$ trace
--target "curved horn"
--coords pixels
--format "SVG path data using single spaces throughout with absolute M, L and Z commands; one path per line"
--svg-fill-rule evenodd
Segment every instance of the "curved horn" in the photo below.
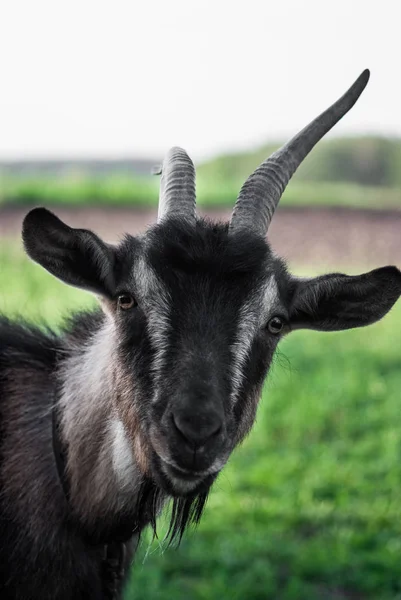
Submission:
M 354 105 L 367 84 L 370 74 L 369 70 L 365 70 L 345 94 L 329 108 L 308 125 L 285 145 L 273 154 L 255 170 L 243 185 L 240 192 L 234 208 L 230 224 L 230 231 L 246 228 L 250 229 L 261 235 L 265 236 L 275 210 L 284 191 L 291 177 L 304 159 L 316 144 Z
M 191 160 L 185 151 L 178 147 L 173 147 L 168 152 L 163 162 L 161 173 L 160 190 L 158 214 L 158 222 L 161 220 L 171 216 L 182 217 L 195 221 L 195 205 L 196 201 L 195 188 L 195 169 Z

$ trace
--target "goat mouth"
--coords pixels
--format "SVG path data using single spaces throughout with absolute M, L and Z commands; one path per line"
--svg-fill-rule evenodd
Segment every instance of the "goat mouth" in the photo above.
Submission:
M 198 471 L 184 468 L 173 461 L 160 457 L 160 462 L 163 469 L 176 478 L 185 480 L 189 481 L 193 481 L 205 478 L 209 472 L 208 470 L 202 470 Z
M 171 496 L 176 497 L 185 497 L 199 494 L 208 490 L 216 477 L 218 473 L 212 474 L 205 472 L 195 472 L 184 470 L 158 456 L 155 457 L 153 473 L 157 484 L 166 492 Z

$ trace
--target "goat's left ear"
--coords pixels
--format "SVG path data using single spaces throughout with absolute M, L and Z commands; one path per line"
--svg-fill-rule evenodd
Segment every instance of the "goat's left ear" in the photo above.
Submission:
M 52 213 L 44 208 L 38 208 L 29 212 L 25 218 L 23 224 L 22 234 L 24 246 L 27 253 L 32 259 L 58 278 L 68 284 L 88 290 L 107 297 L 112 297 L 114 293 L 114 279 L 113 270 L 115 257 L 113 248 L 104 242 L 91 231 L 84 229 L 74 229 L 68 226 Z
M 290 324 L 292 329 L 305 328 L 326 331 L 333 331 L 359 327 L 371 324 L 382 318 L 392 307 L 401 295 L 401 273 L 395 266 L 386 266 L 358 276 L 349 276 L 335 273 L 308 280 L 298 280 L 292 302 L 290 313 Z

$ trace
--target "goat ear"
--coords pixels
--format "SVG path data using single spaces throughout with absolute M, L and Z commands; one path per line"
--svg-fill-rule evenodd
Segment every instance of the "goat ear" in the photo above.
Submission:
M 341 274 L 331 274 L 308 280 L 301 280 L 297 282 L 290 312 L 290 324 L 293 329 L 306 328 L 324 331 L 333 331 L 359 327 L 371 324 L 382 318 L 392 307 L 401 295 L 401 273 L 395 266 L 386 266 L 358 276 L 349 276 Z
M 91 231 L 83 229 L 74 229 L 68 226 L 52 213 L 44 208 L 38 208 L 29 212 L 23 223 L 22 236 L 25 249 L 29 257 L 65 283 L 88 290 L 107 297 L 114 296 L 114 278 L 113 274 L 114 258 L 113 248 L 105 243 Z

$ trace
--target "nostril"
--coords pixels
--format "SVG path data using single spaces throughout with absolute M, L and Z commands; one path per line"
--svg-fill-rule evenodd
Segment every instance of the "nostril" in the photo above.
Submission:
M 175 430 L 190 444 L 194 446 L 199 446 L 204 444 L 212 438 L 217 437 L 222 430 L 222 420 L 220 416 L 216 414 L 211 415 L 209 414 L 198 414 L 172 413 L 172 419 Z
M 180 420 L 173 415 L 175 414 L 172 414 L 172 422 L 174 427 L 176 431 L 185 441 L 189 442 L 192 441 L 188 439 L 184 431 L 185 429 L 186 428 L 182 428 L 182 423 L 181 426 L 176 422 Z

